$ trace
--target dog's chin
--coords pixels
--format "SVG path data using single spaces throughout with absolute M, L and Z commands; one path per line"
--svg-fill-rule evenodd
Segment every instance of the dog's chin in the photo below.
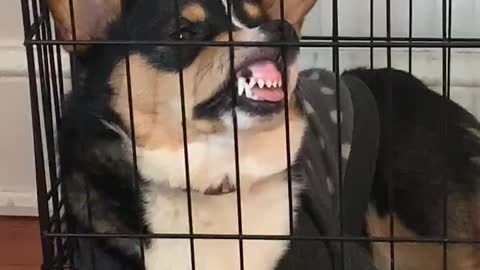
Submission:
M 238 131 L 255 131 L 268 130 L 273 128 L 285 122 L 285 117 L 284 110 L 274 113 L 267 115 L 257 115 L 240 110 L 236 110 L 236 122 Z M 234 121 L 231 112 L 226 112 L 221 118 L 223 125 L 229 129 L 233 130 L 234 125 L 233 122 Z

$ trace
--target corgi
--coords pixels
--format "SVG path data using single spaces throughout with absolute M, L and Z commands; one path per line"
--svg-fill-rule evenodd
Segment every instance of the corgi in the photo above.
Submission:
M 347 122 L 354 117 L 351 111 L 327 111 L 315 102 L 335 97 L 335 85 L 320 86 L 309 82 L 297 68 L 298 47 L 236 46 L 178 45 L 174 42 L 234 41 L 247 42 L 298 42 L 303 19 L 315 1 L 286 1 L 285 21 L 279 20 L 279 1 L 231 0 L 187 0 L 177 1 L 139 0 L 48 0 L 60 38 L 68 40 L 150 41 L 154 44 L 131 43 L 120 45 L 87 43 L 64 47 L 78 55 L 84 72 L 81 87 L 72 92 L 67 101 L 59 134 L 62 186 L 69 210 L 77 231 L 100 234 L 151 234 L 164 237 L 114 237 L 96 238 L 94 244 L 128 269 L 219 269 L 287 269 L 291 266 L 304 269 L 335 268 L 329 256 L 335 245 L 322 242 L 289 241 L 288 235 L 322 237 L 333 230 L 318 228 L 318 218 L 326 224 L 336 218 L 336 189 L 348 164 L 348 151 L 342 147 L 351 143 L 352 128 Z M 380 120 L 380 147 L 368 210 L 364 212 L 365 236 L 389 237 L 389 215 L 394 217 L 394 237 L 435 237 L 441 230 L 441 182 L 448 180 L 449 237 L 478 238 L 479 128 L 477 120 L 451 101 L 446 106 L 453 115 L 449 127 L 450 141 L 442 140 L 440 119 L 437 114 L 443 101 L 413 76 L 397 71 L 357 69 L 343 74 L 357 78 L 369 89 L 376 102 Z M 395 243 L 395 266 L 399 269 L 441 269 L 442 244 Z M 478 269 L 478 247 L 458 244 L 449 247 L 448 269 Z M 384 243 L 371 243 L 370 253 L 373 264 L 380 269 L 390 269 L 389 246 Z M 385 115 L 387 79 L 392 80 L 394 98 L 392 123 Z M 387 177 L 388 167 L 393 168 L 393 207 L 389 207 Z M 329 128 L 315 128 L 312 119 L 314 114 L 330 119 Z M 394 151 L 392 163 L 386 167 L 390 146 Z M 341 142 L 337 138 L 336 123 L 342 125 Z M 241 234 L 253 237 L 240 240 L 228 236 Z M 343 167 L 336 169 L 336 156 L 341 156 Z M 342 85 L 342 95 L 348 99 L 348 87 Z M 318 164 L 310 173 L 306 172 L 311 163 Z M 69 1 L 73 4 L 75 17 L 71 17 Z M 311 211 L 325 214 L 326 218 L 319 218 Z M 388 137 L 388 127 L 393 127 L 393 137 Z M 192 233 L 205 237 L 190 239 Z M 165 40 L 173 43 L 155 44 Z

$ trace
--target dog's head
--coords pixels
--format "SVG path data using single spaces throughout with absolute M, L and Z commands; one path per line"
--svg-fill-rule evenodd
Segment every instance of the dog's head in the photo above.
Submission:
M 117 56 L 109 77 L 109 83 L 116 97 L 112 105 L 121 113 L 127 114 L 127 87 L 131 85 L 135 110 L 144 114 L 163 115 L 164 121 L 171 121 L 178 117 L 171 113 L 180 110 L 180 94 L 183 87 L 187 120 L 201 128 L 230 124 L 234 100 L 240 129 L 249 129 L 263 126 L 282 116 L 285 101 L 289 100 L 297 82 L 297 72 L 295 66 L 298 48 L 294 47 L 272 47 L 237 46 L 233 48 L 218 46 L 143 45 L 135 44 L 130 46 L 124 56 Z M 62 39 L 93 40 L 97 39 L 154 41 L 171 40 L 194 41 L 230 41 L 229 29 L 232 25 L 232 41 L 263 42 L 298 41 L 297 32 L 300 28 L 303 18 L 315 1 L 285 0 L 285 10 L 292 10 L 292 3 L 298 3 L 293 15 L 285 14 L 285 18 L 295 24 L 296 28 L 286 21 L 274 20 L 279 17 L 279 0 L 230 0 L 228 5 L 226 0 L 127 0 L 122 4 L 122 0 L 49 0 L 49 7 L 55 19 L 58 31 Z M 82 53 L 100 48 L 108 51 L 108 46 L 91 45 L 76 48 Z M 102 57 L 97 52 L 96 59 L 90 59 L 89 64 L 102 65 Z M 127 64 L 130 68 L 130 77 L 126 71 Z M 182 76 L 181 84 L 179 77 L 180 69 Z M 69 3 L 73 2 L 73 13 Z M 71 30 L 74 21 L 75 31 Z M 129 61 L 124 60 L 128 53 Z

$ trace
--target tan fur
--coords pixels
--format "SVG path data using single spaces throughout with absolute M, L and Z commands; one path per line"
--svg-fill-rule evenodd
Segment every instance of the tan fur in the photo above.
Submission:
M 447 268 L 444 268 L 443 261 L 443 244 L 406 242 L 400 243 L 396 242 L 394 245 L 395 269 L 400 270 L 439 270 L 443 269 L 456 270 L 478 270 L 480 266 L 479 262 L 480 254 L 478 248 L 473 245 L 463 244 L 447 244 Z M 370 207 L 367 216 L 367 230 L 370 237 L 391 237 L 390 230 L 390 216 L 380 217 L 374 208 Z M 372 244 L 373 255 L 376 266 L 381 270 L 390 270 L 390 243 L 386 242 L 377 242 Z M 393 237 L 399 238 L 418 239 L 419 237 L 405 226 L 396 215 L 393 216 L 394 228 Z
M 131 55 L 129 59 L 130 65 L 130 84 L 132 91 L 132 95 L 136 137 L 138 146 L 144 147 L 148 149 L 164 148 L 175 149 L 183 146 L 182 128 L 181 123 L 180 82 L 178 74 L 171 72 L 163 72 L 153 68 L 141 55 Z M 223 124 L 219 122 L 211 122 L 192 120 L 192 113 L 194 106 L 206 100 L 216 93 L 223 83 L 230 75 L 230 65 L 229 48 L 221 47 L 209 47 L 202 50 L 191 65 L 183 70 L 183 76 L 185 99 L 185 107 L 189 142 L 195 142 L 202 133 L 218 132 L 224 130 Z M 127 125 L 130 121 L 129 116 L 128 85 L 125 61 L 121 61 L 114 69 L 112 73 L 110 83 L 116 94 L 112 106 L 121 116 Z M 258 54 L 261 48 L 240 47 L 235 49 L 234 65 L 237 66 L 254 54 Z M 234 40 L 255 40 L 255 30 L 243 30 L 232 33 Z M 291 93 L 296 83 L 297 74 L 295 70 L 289 70 L 289 92 Z M 228 33 L 222 33 L 215 39 L 218 41 L 228 40 Z
M 192 22 L 200 22 L 204 21 L 206 17 L 206 13 L 204 9 L 200 4 L 196 3 L 191 3 L 182 8 L 181 15 L 185 18 Z
M 259 6 L 255 4 L 249 2 L 245 2 L 243 5 L 243 8 L 246 14 L 250 17 L 256 19 L 262 17 L 262 12 Z
M 116 19 L 121 13 L 121 0 L 104 0 L 100 1 L 96 0 L 72 0 L 74 18 L 71 17 L 70 6 L 70 0 L 48 0 L 48 7 L 55 21 L 55 25 L 57 28 L 60 35 L 59 38 L 67 40 L 87 40 L 104 39 L 108 25 Z M 76 51 L 83 51 L 89 46 L 75 46 Z M 74 46 L 64 46 L 66 50 L 70 51 L 74 49 Z M 73 24 L 75 28 L 75 37 L 73 34 Z M 74 25 L 72 19 L 74 19 L 75 23 Z
M 105 35 L 108 29 L 109 24 L 113 22 L 121 13 L 121 0 L 105 0 L 101 1 L 95 0 L 72 0 L 73 4 L 75 24 L 75 37 L 73 37 L 72 25 L 73 27 L 72 19 L 70 15 L 70 0 L 48 0 L 48 7 L 55 21 L 55 25 L 58 30 L 60 39 L 69 40 L 86 40 L 105 39 Z M 284 0 L 285 14 L 284 18 L 292 24 L 298 33 L 300 33 L 304 18 L 313 7 L 317 0 Z M 262 9 L 270 19 L 279 19 L 282 17 L 280 13 L 280 0 L 262 0 L 261 5 Z M 185 11 L 187 16 L 196 19 L 200 19 L 204 20 L 204 14 L 196 7 Z M 63 46 L 67 51 L 83 52 L 90 46 L 82 45 L 76 45 L 74 46 Z M 256 17 L 257 12 L 254 5 L 247 3 L 244 7 L 245 11 L 251 16 Z
M 284 12 L 283 18 L 294 26 L 294 27 L 299 35 L 303 26 L 304 18 L 313 7 L 318 0 L 283 0 Z M 265 11 L 270 19 L 278 19 L 282 18 L 280 11 L 281 11 L 281 0 L 261 0 L 262 6 Z
M 271 123 L 267 123 L 265 130 L 238 131 L 238 139 L 240 176 L 243 184 L 242 189 L 249 189 L 251 185 L 272 174 L 282 171 L 287 167 L 285 127 L 282 113 L 273 118 Z M 220 186 L 226 176 L 234 185 L 236 177 L 233 130 L 231 128 L 219 133 L 203 133 L 197 132 L 195 137 L 189 136 L 188 144 L 189 172 L 191 176 L 191 189 L 202 192 Z M 139 158 L 139 168 L 147 178 L 153 181 L 164 181 L 172 187 L 181 188 L 186 188 L 183 142 L 174 147 L 170 146 L 153 148 L 149 147 L 142 147 L 137 151 Z M 304 119 L 291 108 L 290 121 L 290 151 L 293 159 L 300 147 L 305 125 Z M 172 140 L 181 141 L 182 135 L 181 129 L 176 132 L 166 129 L 162 132 Z M 193 133 L 188 129 L 188 135 Z
M 242 116 L 242 112 L 238 110 L 237 115 L 248 123 L 247 127 L 238 131 L 238 163 L 240 170 L 240 187 L 236 186 L 235 152 L 233 130 L 229 124 L 229 113 L 217 121 L 195 120 L 192 114 L 194 106 L 213 96 L 230 76 L 229 48 L 218 47 L 204 48 L 191 65 L 183 70 L 190 184 L 193 191 L 192 198 L 193 231 L 197 233 L 238 234 L 237 199 L 235 192 L 216 196 L 206 196 L 201 193 L 226 186 L 229 189 L 241 190 L 243 232 L 249 234 L 287 235 L 289 228 L 289 208 L 288 185 L 286 178 L 286 131 L 284 113 L 280 112 L 269 117 Z M 161 71 L 151 66 L 143 56 L 136 54 L 129 57 L 139 173 L 150 183 L 146 192 L 146 219 L 154 233 L 188 233 L 188 213 L 185 189 L 186 185 L 185 163 L 180 98 L 180 82 L 177 73 Z M 195 240 L 196 269 L 239 269 L 238 240 Z M 145 255 L 147 269 L 190 269 L 189 252 L 189 240 L 153 240 Z M 263 241 L 250 240 L 244 242 L 244 262 L 247 269 L 272 269 L 288 247 L 288 241 Z M 306 126 L 305 120 L 296 106 L 296 102 L 292 95 L 298 75 L 294 68 L 289 67 L 289 82 L 287 86 L 289 97 L 290 152 L 293 159 L 299 151 Z M 110 83 L 115 93 L 112 106 L 120 115 L 124 123 L 129 124 L 128 85 L 125 60 L 116 66 L 111 76 Z M 251 58 L 262 54 L 262 48 L 235 47 L 234 65 L 236 67 Z M 233 34 L 235 40 L 261 41 L 264 36 L 258 29 L 243 29 Z M 301 188 L 300 183 L 293 183 L 293 208 L 297 207 L 298 202 L 296 198 Z M 222 33 L 215 40 L 228 40 L 228 34 Z
M 135 130 L 137 145 L 148 149 L 163 148 L 177 149 L 183 146 L 181 119 L 180 83 L 178 74 L 158 71 L 144 60 L 140 55 L 131 55 L 130 60 L 130 71 Z M 196 82 L 195 78 L 198 70 L 194 67 L 184 70 L 184 87 L 188 137 L 189 142 L 196 142 L 198 134 L 205 131 L 214 132 L 223 130 L 219 123 L 209 123 L 205 121 L 199 121 L 198 128 L 191 122 L 194 96 L 197 89 L 193 86 Z M 125 123 L 129 124 L 128 87 L 125 62 L 123 60 L 114 70 L 111 77 L 111 84 L 116 94 L 113 106 L 122 117 Z M 208 80 L 203 84 L 210 84 L 213 80 Z M 211 88 L 216 87 L 211 84 Z

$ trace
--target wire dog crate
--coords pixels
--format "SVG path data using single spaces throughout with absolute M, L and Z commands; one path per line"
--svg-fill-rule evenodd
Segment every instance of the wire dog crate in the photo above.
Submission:
M 84 45 L 92 43 L 100 43 L 106 46 L 128 46 L 136 42 L 130 41 L 121 42 L 105 41 L 67 41 L 57 39 L 47 5 L 47 0 L 21 0 L 28 67 L 36 173 L 36 181 L 41 232 L 43 259 L 43 269 L 75 269 L 75 258 L 76 247 L 73 240 L 79 238 L 112 237 L 127 237 L 145 239 L 150 237 L 165 238 L 176 237 L 171 235 L 146 235 L 141 233 L 134 235 L 115 235 L 84 234 L 71 232 L 67 226 L 69 209 L 62 194 L 62 182 L 59 178 L 59 160 L 57 154 L 56 131 L 62 123 L 62 110 L 66 93 L 80 87 L 82 74 L 78 70 L 77 62 L 75 56 L 62 53 L 61 45 Z M 407 37 L 392 35 L 392 0 L 385 0 L 385 36 L 374 35 L 374 0 L 369 0 L 370 14 L 370 36 L 342 36 L 339 32 L 339 0 L 331 0 L 332 4 L 331 16 L 332 22 L 331 36 L 303 36 L 301 43 L 279 42 L 265 45 L 282 47 L 295 46 L 306 48 L 322 48 L 331 50 L 331 67 L 337 78 L 337 86 L 340 75 L 340 51 L 344 48 L 361 48 L 370 50 L 370 67 L 374 66 L 374 50 L 385 49 L 388 68 L 392 66 L 392 50 L 399 48 L 408 49 L 408 72 L 414 68 L 413 51 L 419 48 L 433 48 L 441 50 L 442 60 L 442 93 L 446 101 L 450 98 L 451 51 L 458 48 L 480 48 L 480 38 L 460 38 L 452 37 L 452 0 L 442 0 L 441 37 L 413 37 L 414 0 L 409 1 L 408 27 L 409 33 Z M 195 235 L 191 229 L 190 234 L 175 236 L 186 239 L 205 238 L 238 239 L 240 243 L 240 253 L 242 253 L 242 239 L 283 239 L 295 241 L 335 241 L 342 244 L 350 242 L 363 243 L 379 241 L 389 243 L 392 251 L 394 242 L 422 242 L 439 243 L 444 245 L 444 260 L 446 260 L 447 244 L 451 241 L 445 237 L 433 239 L 383 238 L 372 238 L 357 236 L 325 236 L 318 239 L 305 239 L 289 237 L 255 236 L 241 235 L 241 221 L 239 221 L 240 235 Z M 196 42 L 189 45 L 208 46 L 249 46 L 240 42 Z M 175 45 L 182 46 L 182 43 L 157 41 L 155 45 Z M 287 126 L 287 150 L 289 146 L 288 124 Z M 447 208 L 445 204 L 444 223 L 447 217 Z M 341 158 L 339 157 L 339 171 L 341 175 Z M 472 239 L 471 244 L 479 244 Z M 339 154 L 342 146 L 338 144 Z M 76 12 L 71 8 L 71 15 Z M 286 157 L 290 164 L 291 157 Z M 393 232 L 393 221 L 390 228 Z M 281 0 L 281 10 L 284 4 Z M 447 120 L 448 116 L 441 115 Z M 263 46 L 261 43 L 254 46 Z

